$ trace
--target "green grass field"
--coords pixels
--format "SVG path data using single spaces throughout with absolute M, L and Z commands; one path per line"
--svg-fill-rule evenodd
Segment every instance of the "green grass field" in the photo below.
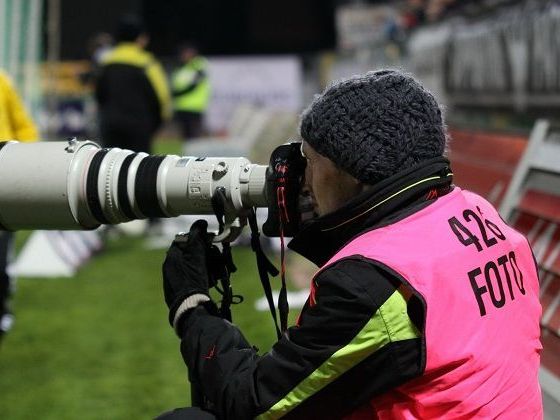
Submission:
M 39 279 L 19 278 L 14 303 L 16 322 L 13 330 L 0 345 L 0 419 L 126 419 L 149 418 L 169 409 L 189 404 L 190 394 L 186 373 L 179 351 L 179 341 L 167 323 L 167 309 L 163 300 L 161 270 L 165 250 L 146 250 L 142 238 L 119 238 L 107 243 L 105 249 L 82 268 L 74 278 Z M 251 343 L 263 350 L 268 350 L 275 339 L 272 320 L 269 314 L 254 311 L 254 301 L 262 295 L 253 254 L 247 247 L 236 247 L 233 253 L 239 271 L 232 277 L 235 292 L 245 296 L 245 302 L 233 308 L 233 317 Z M 166 143 L 159 146 L 159 153 L 177 152 L 175 143 Z M 26 234 L 18 234 L 20 244 Z
M 167 313 L 162 294 L 160 270 L 165 251 L 144 250 L 142 239 L 123 238 L 109 243 L 104 251 L 90 262 L 73 278 L 45 279 L 20 278 L 15 299 L 16 325 L 0 347 L 0 411 L 2 419 L 112 419 L 149 418 L 169 408 L 189 405 L 189 391 L 185 369 L 178 350 L 179 341 L 167 323 Z M 236 248 L 235 255 L 238 271 L 233 278 L 235 291 L 244 295 L 246 301 L 234 308 L 234 319 L 250 341 L 262 349 L 268 349 L 274 340 L 273 324 L 268 314 L 254 311 L 254 301 L 262 295 L 260 283 L 255 273 L 253 253 L 247 248 Z

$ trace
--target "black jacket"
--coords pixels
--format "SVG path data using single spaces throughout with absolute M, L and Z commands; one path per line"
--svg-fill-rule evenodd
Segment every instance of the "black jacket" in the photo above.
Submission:
M 152 55 L 132 43 L 121 43 L 110 52 L 100 69 L 95 88 L 95 97 L 98 104 L 102 130 L 110 129 L 133 133 L 140 132 L 147 132 L 150 136 L 158 129 L 170 106 L 170 101 L 164 74 L 160 65 Z
M 181 325 L 182 341 L 181 350 L 192 380 L 198 382 L 212 409 L 221 418 L 247 419 L 261 415 L 265 418 L 341 418 L 357 410 L 377 395 L 422 374 L 425 362 L 425 345 L 423 336 L 424 308 L 420 297 L 413 295 L 407 301 L 408 316 L 420 333 L 416 338 L 395 342 L 388 341 L 391 320 L 385 320 L 386 326 L 380 330 L 377 338 L 368 340 L 367 358 L 360 355 L 359 333 L 391 295 L 403 284 L 401 278 L 376 261 L 354 257 L 341 260 L 321 271 L 314 279 L 315 289 L 314 304 L 307 302 L 302 310 L 298 325 L 290 328 L 268 353 L 259 356 L 234 325 L 215 316 L 212 304 L 195 308 Z M 449 161 L 439 158 L 402 173 L 376 185 L 375 189 L 357 197 L 341 209 L 307 224 L 288 246 L 320 266 L 353 238 L 365 232 L 400 220 L 426 206 L 450 190 Z M 353 353 L 357 356 L 352 363 L 339 355 Z M 434 175 L 441 176 L 431 181 L 417 183 Z

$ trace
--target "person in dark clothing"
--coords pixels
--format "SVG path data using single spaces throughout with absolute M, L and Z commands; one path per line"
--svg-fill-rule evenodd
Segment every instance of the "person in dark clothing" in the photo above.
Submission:
M 162 123 L 171 117 L 171 99 L 164 72 L 160 64 L 145 48 L 149 40 L 140 21 L 135 16 L 126 16 L 121 19 L 115 36 L 117 44 L 113 50 L 104 55 L 95 90 L 95 96 L 99 111 L 101 141 L 105 147 L 117 147 L 149 153 L 153 136 Z
M 268 353 L 259 356 L 236 326 L 220 318 L 208 292 L 208 236 L 205 221 L 194 222 L 186 242 L 173 242 L 163 265 L 164 296 L 169 309 L 169 320 L 181 340 L 181 352 L 191 378 L 204 397 L 202 407 L 208 415 L 229 419 L 268 418 L 328 419 L 403 418 L 530 418 L 543 416 L 538 376 L 540 340 L 537 270 L 527 240 L 501 220 L 495 209 L 485 199 L 453 185 L 450 163 L 444 156 L 447 142 L 446 130 L 437 100 L 409 75 L 393 70 L 380 70 L 335 83 L 318 96 L 301 116 L 302 152 L 307 160 L 305 184 L 311 194 L 317 217 L 307 222 L 288 246 L 321 267 L 311 282 L 310 294 L 295 326 L 290 327 Z M 163 415 L 163 419 L 190 418 L 193 413 L 187 409 Z

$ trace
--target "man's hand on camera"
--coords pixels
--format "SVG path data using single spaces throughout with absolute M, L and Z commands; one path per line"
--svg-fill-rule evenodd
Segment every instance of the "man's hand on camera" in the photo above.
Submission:
M 211 251 L 211 237 L 207 232 L 208 223 L 204 220 L 198 220 L 191 227 L 185 240 L 175 240 L 170 247 L 162 267 L 164 292 L 165 300 L 169 308 L 169 322 L 176 331 L 182 316 L 200 303 L 209 301 L 209 276 L 207 264 L 208 256 Z

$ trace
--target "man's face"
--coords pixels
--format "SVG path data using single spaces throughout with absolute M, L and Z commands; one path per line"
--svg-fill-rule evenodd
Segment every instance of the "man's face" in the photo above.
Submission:
M 143 33 L 144 34 L 140 34 L 137 39 L 136 42 L 141 48 L 145 48 L 148 46 L 149 42 L 149 37 L 147 34 Z
M 302 153 L 307 160 L 307 164 L 305 174 L 305 190 L 309 191 L 311 195 L 313 203 L 314 211 L 320 216 L 330 213 L 336 210 L 346 203 L 347 201 L 363 191 L 364 185 L 356 179 L 346 172 L 338 168 L 331 160 L 315 151 L 305 140 L 302 144 Z
M 197 51 L 193 48 L 185 48 L 181 50 L 180 55 L 180 60 L 185 63 L 186 63 L 192 59 L 197 55 Z

